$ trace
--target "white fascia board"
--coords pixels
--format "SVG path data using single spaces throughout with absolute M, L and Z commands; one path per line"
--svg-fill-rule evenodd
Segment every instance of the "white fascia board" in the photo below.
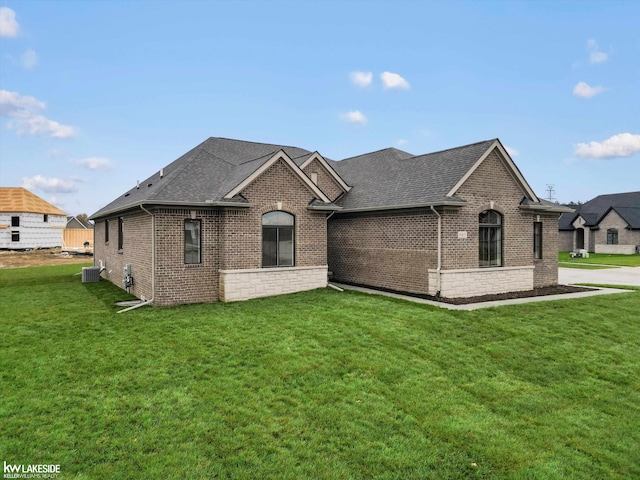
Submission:
M 535 202 L 539 202 L 539 199 L 528 184 L 515 164 L 509 155 L 499 141 L 495 140 L 494 142 L 461 179 L 456 184 L 447 194 L 447 196 L 453 196 L 457 191 L 477 169 L 494 149 L 497 148 L 505 161 L 508 168 L 514 178 L 528 197 Z
M 222 198 L 231 199 L 238 194 L 254 181 L 270 167 L 279 160 L 283 160 L 288 167 L 296 174 L 319 199 L 327 203 L 332 203 L 326 196 L 306 175 L 291 159 L 283 150 L 280 150 L 262 165 Z
M 340 175 L 329 165 L 319 152 L 314 152 L 310 157 L 301 164 L 300 169 L 303 170 L 314 160 L 317 160 L 325 169 L 336 181 L 340 186 L 344 192 L 348 192 L 352 187 L 346 184 Z

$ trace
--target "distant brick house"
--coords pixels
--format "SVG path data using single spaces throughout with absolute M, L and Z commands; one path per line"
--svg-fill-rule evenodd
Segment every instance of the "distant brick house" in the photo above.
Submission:
M 557 246 L 559 214 L 571 210 L 537 198 L 497 138 L 496 139 L 418 157 L 396 149 L 387 149 L 339 161 L 327 160 L 318 153 L 299 148 L 216 138 L 210 138 L 93 214 L 95 238 L 95 261 L 104 265 L 103 277 L 121 286 L 126 266 L 133 277 L 132 293 L 159 305 L 238 300 L 324 287 L 329 273 L 334 280 L 406 292 L 456 297 L 525 290 L 557 283 Z
M 640 191 L 624 193 L 601 195 L 581 205 L 575 206 L 574 213 L 562 213 L 559 222 L 559 247 L 561 251 L 571 251 L 584 249 L 594 253 L 633 254 L 640 250 Z
M 63 242 L 63 232 L 66 222 L 66 213 L 58 208 L 22 187 L 0 187 L 0 248 L 4 249 L 19 250 L 60 247 Z

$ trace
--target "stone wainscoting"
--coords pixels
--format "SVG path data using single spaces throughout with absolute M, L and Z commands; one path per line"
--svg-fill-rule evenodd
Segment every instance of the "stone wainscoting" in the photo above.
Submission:
M 636 253 L 636 245 L 625 245 L 617 244 L 619 245 L 601 244 L 595 244 L 595 253 L 610 254 L 622 254 L 631 255 Z
M 327 280 L 328 266 L 266 268 L 234 270 L 220 270 L 219 295 L 220 301 L 227 302 L 246 300 L 254 298 L 285 294 L 326 287 L 328 282 Z
M 521 266 L 516 267 L 479 268 L 452 270 L 441 270 L 440 296 L 447 298 L 460 298 L 511 292 L 532 290 L 534 286 L 534 266 Z M 429 269 L 429 295 L 436 295 L 438 288 L 438 274 L 436 269 Z

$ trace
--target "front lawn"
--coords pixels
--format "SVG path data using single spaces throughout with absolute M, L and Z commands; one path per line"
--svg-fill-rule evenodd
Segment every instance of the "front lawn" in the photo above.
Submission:
M 593 264 L 619 266 L 623 266 L 636 267 L 640 266 L 640 254 L 628 255 L 605 254 L 589 253 L 589 258 L 570 258 L 570 252 L 559 252 L 559 262 L 563 264 L 561 266 L 566 267 L 565 263 L 569 262 L 573 264 Z
M 210 478 L 380 478 L 417 479 L 502 478 L 507 479 L 640 478 L 640 292 L 459 312 L 353 292 L 338 292 L 328 289 L 238 303 L 160 308 L 146 307 L 118 315 L 113 303 L 127 296 L 109 282 L 82 284 L 76 266 L 0 270 L 0 458 L 8 464 L 60 464 L 61 479 Z

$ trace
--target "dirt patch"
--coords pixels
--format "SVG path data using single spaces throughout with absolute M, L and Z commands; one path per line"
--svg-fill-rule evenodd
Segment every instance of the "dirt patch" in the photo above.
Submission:
M 50 249 L 42 249 L 23 251 L 0 250 L 0 268 L 15 268 L 37 266 L 46 266 L 66 264 L 80 264 L 93 262 L 93 257 L 89 255 L 79 255 L 62 253 L 60 248 L 54 248 Z

